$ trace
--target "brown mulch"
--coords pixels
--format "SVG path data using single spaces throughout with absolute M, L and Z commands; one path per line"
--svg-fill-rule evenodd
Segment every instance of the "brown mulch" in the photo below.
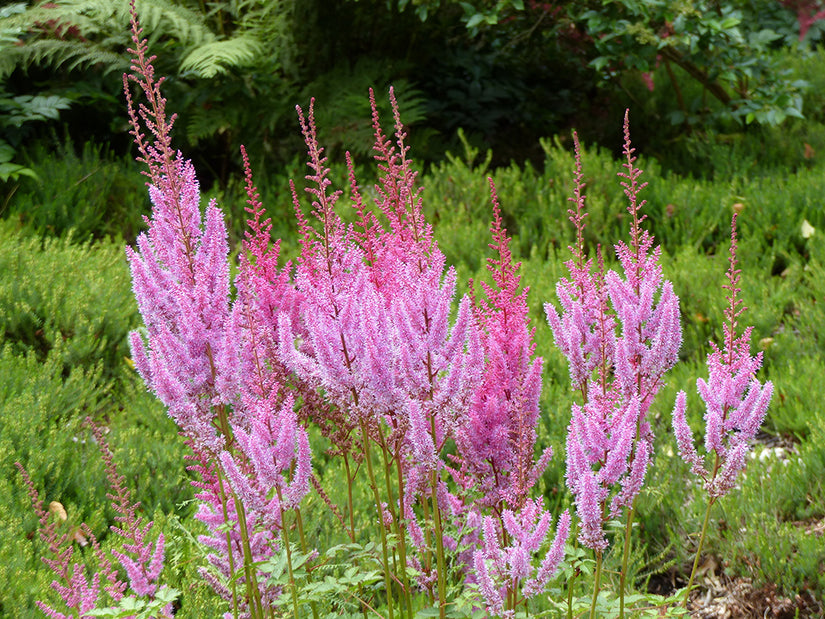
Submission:
M 779 595 L 776 584 L 769 584 L 755 590 L 748 578 L 732 578 L 720 577 L 715 585 L 707 588 L 704 586 L 691 596 L 690 615 L 696 619 L 759 619 L 768 618 L 779 619 L 810 618 L 823 617 L 824 608 L 821 602 L 816 600 L 810 592 L 798 593 L 793 599 Z

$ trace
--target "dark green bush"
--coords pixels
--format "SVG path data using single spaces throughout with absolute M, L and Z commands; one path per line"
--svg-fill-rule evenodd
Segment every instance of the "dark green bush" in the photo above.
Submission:
M 168 514 L 193 494 L 184 473 L 183 446 L 161 405 L 148 393 L 128 363 L 127 331 L 136 326 L 137 314 L 121 244 L 112 242 L 73 244 L 71 233 L 62 239 L 40 239 L 26 230 L 18 231 L 11 221 L 0 221 L 0 451 L 0 534 L 7 542 L 0 546 L 0 616 L 37 617 L 34 599 L 52 600 L 49 585 L 53 575 L 38 557 L 45 551 L 37 533 L 37 521 L 14 463 L 19 461 L 27 470 L 46 505 L 58 500 L 68 512 L 67 531 L 85 521 L 104 543 L 115 515 L 109 506 L 105 474 L 98 449 L 83 421 L 88 415 L 111 429 L 110 441 L 119 470 L 150 517 L 157 510 Z
M 145 178 L 140 175 L 138 166 L 128 158 L 115 157 L 105 146 L 87 142 L 78 150 L 68 138 L 62 142 L 54 138 L 37 144 L 27 152 L 26 163 L 37 175 L 37 179 L 25 178 L 7 195 L 5 210 L 0 213 L 5 218 L 12 218 L 42 235 L 65 236 L 71 229 L 80 240 L 109 236 L 132 239 L 143 226 L 142 215 L 148 213 L 149 203 L 145 185 Z

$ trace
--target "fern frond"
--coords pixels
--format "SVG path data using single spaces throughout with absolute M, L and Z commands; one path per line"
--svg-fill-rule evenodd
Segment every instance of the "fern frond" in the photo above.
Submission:
M 259 39 L 247 34 L 243 34 L 229 39 L 216 41 L 199 46 L 190 52 L 183 60 L 180 65 L 181 72 L 191 72 L 203 78 L 211 78 L 218 74 L 225 74 L 229 68 L 247 66 L 253 63 L 260 55 L 263 49 Z
M 17 67 L 27 67 L 33 64 L 69 69 L 101 64 L 106 72 L 121 71 L 129 67 L 125 51 L 128 44 L 129 7 L 127 2 L 115 2 L 111 0 L 58 0 L 49 2 L 42 2 L 23 11 L 5 16 L 0 20 L 0 31 L 16 32 L 23 44 L 4 48 L 0 66 L 0 79 Z M 214 42 L 216 38 L 207 25 L 203 15 L 171 0 L 137 0 L 136 6 L 146 36 L 152 39 L 168 37 L 187 47 L 195 47 Z
M 223 130 L 231 127 L 232 123 L 217 109 L 213 107 L 208 110 L 206 108 L 198 106 L 193 108 L 187 115 L 186 130 L 187 139 L 195 145 L 202 139 L 210 137 Z
M 184 6 L 165 0 L 137 0 L 136 7 L 144 32 L 148 36 L 166 35 L 178 41 L 185 46 L 199 46 L 214 40 L 215 36 L 206 23 L 203 15 Z M 128 3 L 123 3 L 125 7 L 125 18 L 128 25 Z
M 121 54 L 85 42 L 72 40 L 44 39 L 29 42 L 25 45 L 7 51 L 7 57 L 0 65 L 0 78 L 18 66 L 43 65 L 70 70 L 93 66 L 97 66 L 105 73 L 127 71 L 129 64 L 127 58 Z

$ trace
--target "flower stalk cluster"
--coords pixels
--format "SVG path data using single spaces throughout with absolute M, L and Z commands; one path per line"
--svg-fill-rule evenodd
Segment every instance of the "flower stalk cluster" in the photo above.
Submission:
M 553 519 L 530 494 L 551 456 L 550 450 L 534 458 L 542 360 L 535 357 L 525 298 L 494 193 L 492 285 L 483 285 L 484 298 L 455 297 L 456 273 L 446 262 L 426 221 L 393 91 L 394 133 L 384 134 L 371 92 L 376 158 L 380 174 L 374 207 L 365 203 L 348 154 L 354 226 L 345 224 L 339 209 L 340 191 L 332 191 L 327 160 L 317 138 L 313 108 L 297 110 L 308 153 L 308 211 L 292 185 L 301 249 L 297 263 L 278 266 L 279 243 L 270 238 L 271 226 L 259 198 L 245 151 L 249 222 L 235 280 L 230 282 L 228 246 L 223 216 L 214 202 L 201 214 L 198 186 L 191 163 L 172 150 L 165 104 L 133 10 L 133 67 L 125 87 L 134 137 L 148 176 L 153 212 L 134 249 L 127 249 L 135 293 L 146 327 L 130 336 L 135 366 L 149 387 L 164 403 L 190 444 L 200 506 L 196 515 L 210 531 L 200 539 L 212 551 L 202 575 L 230 602 L 231 616 L 267 617 L 285 591 L 271 584 L 257 568 L 283 549 L 290 557 L 288 511 L 300 522 L 300 504 L 312 487 L 332 505 L 312 469 L 307 429 L 313 424 L 329 442 L 329 455 L 343 459 L 349 498 L 346 506 L 331 506 L 351 540 L 356 534 L 352 487 L 362 479 L 374 496 L 373 524 L 380 534 L 386 601 L 389 615 L 413 616 L 412 598 L 418 586 L 446 617 L 449 563 L 475 583 L 474 562 L 496 564 L 483 578 L 506 594 L 509 611 L 540 591 L 560 563 L 570 518 L 563 514 L 549 552 L 542 556 Z M 134 106 L 129 84 L 136 84 L 147 102 Z M 520 556 L 516 563 L 498 560 L 495 550 Z M 291 581 L 294 609 L 297 613 L 296 585 Z M 485 522 L 484 535 L 472 525 Z M 535 576 L 528 566 L 536 555 Z M 448 558 L 463 547 L 456 562 Z
M 457 274 L 445 259 L 424 216 L 421 194 L 392 89 L 393 133 L 385 134 L 370 90 L 378 178 L 373 205 L 365 201 L 348 152 L 350 212 L 344 216 L 315 124 L 314 103 L 296 110 L 308 153 L 307 208 L 293 182 L 291 186 L 300 244 L 300 257 L 283 265 L 244 150 L 248 222 L 233 280 L 224 214 L 213 200 L 203 210 L 193 164 L 170 146 L 174 115 L 170 117 L 132 4 L 132 74 L 123 78 L 130 120 L 153 206 L 145 232 L 126 250 L 143 327 L 129 336 L 135 366 L 148 388 L 162 401 L 187 441 L 208 563 L 199 573 L 227 603 L 227 619 L 277 617 L 288 603 L 296 618 L 300 613 L 300 583 L 292 564 L 297 549 L 312 562 L 318 557 L 305 538 L 300 506 L 315 491 L 353 543 L 365 528 L 380 543 L 381 586 L 374 592 L 387 617 L 415 617 L 421 598 L 447 617 L 452 583 L 463 583 L 476 608 L 491 616 L 514 617 L 545 591 L 561 565 L 570 531 L 597 556 L 590 616 L 595 617 L 609 520 L 626 517 L 619 614 L 624 616 L 624 592 L 634 507 L 653 455 L 651 409 L 681 346 L 679 300 L 661 268 L 661 250 L 643 224 L 640 175 L 625 115 L 623 188 L 628 200 L 629 239 L 615 244 L 616 270 L 607 270 L 600 247 L 589 254 L 585 247 L 586 209 L 580 145 L 575 134 L 575 186 L 569 216 L 576 233 L 566 276 L 557 285 L 558 307 L 547 302 L 545 312 L 557 346 L 568 359 L 571 386 L 578 395 L 567 431 L 566 482 L 575 503 L 575 523 L 568 510 L 555 517 L 534 492 L 554 453 L 549 449 L 536 453 L 543 358 L 537 356 L 527 301 L 492 178 L 491 258 L 487 260 L 487 279 L 457 299 Z M 748 355 L 749 328 L 737 335 L 741 306 L 734 217 L 724 345 L 708 355 L 709 378 L 696 383 L 707 410 L 706 452 L 715 454 L 710 469 L 696 452 L 681 391 L 672 417 L 680 454 L 705 484 L 710 506 L 733 487 L 750 442 L 765 416 L 772 388 L 754 379 L 762 358 Z M 128 587 L 137 595 L 156 599 L 165 538 L 147 542 L 151 523 L 143 524 L 106 447 L 103 453 L 118 523 L 112 530 L 127 541 L 115 556 L 130 582 L 121 581 L 109 561 L 89 580 L 65 548 L 22 467 L 58 579 L 53 586 L 77 616 L 92 616 L 104 578 L 115 603 Z M 314 471 L 310 432 L 345 471 L 346 504 L 333 503 L 321 472 Z M 373 503 L 365 519 L 352 499 L 359 484 L 367 489 Z M 285 557 L 288 580 L 277 582 L 266 569 Z M 357 598 L 364 613 L 377 601 Z M 142 95 L 142 104 L 132 100 L 133 85 Z M 48 616 L 65 616 L 41 603 Z
M 595 609 L 603 553 L 609 547 L 603 525 L 626 510 L 625 561 L 628 553 L 634 500 L 641 489 L 653 449 L 653 433 L 647 416 L 667 371 L 676 363 L 681 342 L 678 300 L 671 283 L 663 278 L 660 262 L 661 251 L 648 231 L 642 228 L 644 200 L 638 198 L 643 186 L 630 140 L 627 114 L 624 125 L 624 172 L 619 173 L 629 203 L 630 241 L 617 243 L 615 249 L 622 271 L 605 271 L 600 248 L 595 259 L 586 255 L 584 247 L 585 199 L 579 142 L 574 133 L 576 156 L 575 190 L 569 215 L 576 231 L 576 244 L 570 248 L 573 258 L 566 263 L 571 277 L 561 279 L 556 288 L 561 310 L 549 303 L 544 308 L 558 348 L 568 357 L 572 387 L 581 395 L 581 402 L 573 405 L 567 440 L 567 484 L 575 499 L 579 526 L 579 541 L 596 552 L 597 567 L 591 616 Z

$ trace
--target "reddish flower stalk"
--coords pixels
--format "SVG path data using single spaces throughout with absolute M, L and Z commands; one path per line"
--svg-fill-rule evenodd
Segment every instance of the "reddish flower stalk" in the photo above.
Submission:
M 490 246 L 496 255 L 487 262 L 493 285 L 482 282 L 483 299 L 473 298 L 474 312 L 484 352 L 483 372 L 471 399 L 466 420 L 459 424 L 457 443 L 460 466 L 459 484 L 480 496 L 464 508 L 466 524 L 480 526 L 482 536 L 466 536 L 464 544 L 476 544 L 467 560 L 474 570 L 467 582 L 477 582 L 487 612 L 493 614 L 511 613 L 524 601 L 540 593 L 555 573 L 563 557 L 564 544 L 569 536 L 570 517 L 566 510 L 560 517 L 551 546 L 537 566 L 532 560 L 550 538 L 552 517 L 539 501 L 529 498 L 535 484 L 549 463 L 553 451 L 548 448 L 536 459 L 536 426 L 538 422 L 542 358 L 535 357 L 534 329 L 530 328 L 527 300 L 528 287 L 520 289 L 519 263 L 514 262 L 493 181 L 489 179 L 493 203 L 492 242 Z
M 82 562 L 72 562 L 75 537 L 67 533 L 59 534 L 55 517 L 45 509 L 29 475 L 20 463 L 15 463 L 28 489 L 32 505 L 40 520 L 40 538 L 47 546 L 51 556 L 41 558 L 57 577 L 51 584 L 72 614 L 66 615 L 40 601 L 35 603 L 46 615 L 55 619 L 67 619 L 75 617 L 92 617 L 88 613 L 107 603 L 101 596 L 101 579 L 105 578 L 107 583 L 104 588 L 115 605 L 123 598 L 128 584 L 121 580 L 109 557 L 101 548 L 95 536 L 85 523 L 80 524 L 79 529 L 92 545 L 99 565 L 89 580 L 86 567 Z M 135 596 L 152 600 L 158 590 L 157 582 L 164 563 L 164 537 L 161 532 L 153 546 L 148 540 L 153 521 L 145 522 L 138 513 L 139 504 L 132 501 L 130 492 L 125 486 L 125 479 L 117 471 L 111 450 L 100 427 L 87 418 L 104 463 L 110 490 L 107 495 L 116 514 L 116 523 L 109 528 L 123 540 L 121 549 L 110 551 L 120 564 L 129 579 L 128 588 Z M 169 617 L 173 615 L 171 605 L 166 605 L 157 617 Z
M 106 496 L 111 500 L 113 509 L 118 515 L 115 519 L 118 524 L 109 528 L 124 540 L 123 551 L 113 551 L 113 555 L 117 558 L 129 578 L 130 589 L 137 595 L 152 598 L 157 590 L 157 581 L 163 567 L 165 537 L 160 533 L 153 547 L 146 539 L 153 525 L 152 521 L 144 522 L 138 511 L 140 504 L 132 501 L 131 494 L 125 484 L 125 478 L 117 472 L 112 454 L 101 427 L 94 423 L 88 416 L 85 421 L 90 427 L 98 446 L 105 467 L 110 489 Z

